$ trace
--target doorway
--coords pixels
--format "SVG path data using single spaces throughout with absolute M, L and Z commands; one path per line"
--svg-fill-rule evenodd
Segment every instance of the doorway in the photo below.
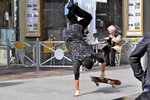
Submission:
M 107 0 L 107 3 L 103 3 L 97 2 L 96 5 L 96 24 L 97 34 L 96 32 L 95 37 L 98 37 L 99 41 L 100 40 L 104 39 L 104 37 L 108 36 L 107 29 L 108 26 L 111 25 L 115 25 L 117 29 L 117 30 L 121 35 L 122 33 L 122 0 Z

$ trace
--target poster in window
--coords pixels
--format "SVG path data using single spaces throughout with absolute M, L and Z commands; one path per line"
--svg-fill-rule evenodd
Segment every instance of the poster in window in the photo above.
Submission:
M 24 0 L 26 1 L 25 4 L 26 5 L 25 8 L 26 12 L 25 17 L 26 15 L 25 20 L 26 24 L 25 25 L 25 34 L 26 32 L 25 36 L 30 37 L 30 36 L 33 37 L 31 36 L 38 37 L 40 36 L 40 20 L 39 22 L 40 18 L 40 0 Z
M 143 8 L 143 4 L 142 6 L 143 2 L 142 0 L 128 0 L 128 4 L 127 2 L 128 6 L 128 16 L 127 14 L 128 18 L 128 24 L 127 22 L 128 26 L 127 24 L 128 28 L 127 31 L 126 36 L 143 36 L 143 18 L 142 20 L 143 16 L 143 10 L 142 12 Z

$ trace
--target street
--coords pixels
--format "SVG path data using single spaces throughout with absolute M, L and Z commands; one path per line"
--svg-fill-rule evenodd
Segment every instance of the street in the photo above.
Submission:
M 32 79 L 21 79 L 6 81 L 1 81 L 0 84 L 0 100 L 110 100 L 125 96 L 126 96 L 142 92 L 141 88 L 141 84 L 133 75 L 132 69 L 127 65 L 122 65 L 121 68 L 116 67 L 111 70 L 107 70 L 106 73 L 106 77 L 118 79 L 120 79 L 122 83 L 121 85 L 114 88 L 111 85 L 107 84 L 101 84 L 98 86 L 94 85 L 96 84 L 92 82 L 91 83 L 90 76 L 98 76 L 100 75 L 99 71 L 94 72 L 92 71 L 86 71 L 81 73 L 80 78 L 80 88 L 81 96 L 79 97 L 73 97 L 74 89 L 74 78 L 73 74 L 69 75 L 60 76 L 48 77 Z

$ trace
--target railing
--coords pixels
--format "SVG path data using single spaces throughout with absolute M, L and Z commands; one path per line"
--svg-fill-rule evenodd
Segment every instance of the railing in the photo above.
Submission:
M 70 56 L 68 53 L 68 49 L 67 51 L 66 45 L 64 41 L 41 41 L 43 42 L 39 42 L 39 54 L 40 56 L 39 55 L 39 61 L 41 68 L 42 66 L 46 66 L 49 65 L 47 66 L 58 67 L 70 67 L 72 59 L 71 61 Z M 46 59 L 43 59 L 43 56 L 44 57 L 46 57 Z M 45 54 L 47 56 L 44 56 Z M 42 59 L 41 60 L 40 58 L 42 58 Z M 66 61 L 68 62 L 65 62 Z
M 20 66 L 27 66 L 25 67 L 33 66 L 37 66 L 37 64 L 35 54 L 37 51 L 34 51 L 36 46 L 36 43 L 28 42 L 9 42 L 9 40 L 7 40 L 7 61 L 8 67 L 16 66 L 17 64 L 18 68 Z
M 11 41 L 7 40 L 7 61 L 8 67 L 18 66 L 19 67 L 21 66 L 30 67 L 34 66 L 38 68 L 37 69 L 38 71 L 40 67 L 72 67 L 72 61 L 69 54 L 64 41 L 39 41 L 39 39 L 37 39 L 36 42 L 9 42 Z

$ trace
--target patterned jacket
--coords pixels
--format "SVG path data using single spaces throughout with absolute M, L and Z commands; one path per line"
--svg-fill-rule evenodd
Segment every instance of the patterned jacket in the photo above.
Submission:
M 63 33 L 63 37 L 66 42 L 66 43 L 68 50 L 72 57 L 73 62 L 74 61 L 78 60 L 83 61 L 83 59 L 86 57 L 90 57 L 92 54 L 95 55 L 97 54 L 94 52 L 89 44 L 87 44 L 83 38 L 81 31 L 82 30 L 82 26 L 78 24 L 74 24 L 70 26 L 69 29 L 64 30 Z

